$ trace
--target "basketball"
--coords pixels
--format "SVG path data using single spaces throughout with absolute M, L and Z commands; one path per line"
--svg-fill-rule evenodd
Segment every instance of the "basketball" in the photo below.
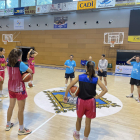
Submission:
M 24 73 L 22 76 L 22 80 L 25 82 L 29 82 L 31 80 L 32 76 L 30 73 Z
M 77 97 L 79 93 L 79 87 L 75 86 L 71 87 L 70 91 L 69 91 L 71 96 L 73 97 Z
M 34 86 L 33 85 L 32 83 L 28 83 L 28 85 L 30 88 Z

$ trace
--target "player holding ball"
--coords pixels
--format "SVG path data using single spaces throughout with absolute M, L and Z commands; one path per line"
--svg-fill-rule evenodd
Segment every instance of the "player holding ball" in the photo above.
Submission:
M 90 133 L 91 118 L 92 119 L 96 117 L 96 100 L 94 99 L 97 99 L 101 97 L 107 92 L 107 88 L 105 86 L 95 75 L 94 65 L 91 61 L 87 63 L 87 70 L 85 74 L 80 75 L 73 80 L 67 88 L 66 91 L 64 98 L 64 102 L 67 103 L 68 99 L 67 95 L 71 87 L 75 85 L 78 81 L 79 83 L 79 91 L 80 91 L 78 95 L 77 106 L 76 104 L 77 112 L 77 118 L 76 127 L 76 131 L 74 131 L 73 136 L 75 140 L 80 140 L 80 134 L 79 134 L 81 127 L 81 123 L 83 115 L 87 116 L 86 117 L 86 124 L 84 134 L 84 139 L 82 140 L 88 140 L 88 137 Z M 102 91 L 99 95 L 96 95 L 96 88 L 97 84 L 101 87 Z

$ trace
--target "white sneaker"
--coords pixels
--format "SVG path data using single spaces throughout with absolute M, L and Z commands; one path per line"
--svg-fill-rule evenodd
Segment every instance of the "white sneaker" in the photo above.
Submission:
M 133 98 L 133 94 L 129 94 L 131 95 L 125 96 L 128 98 Z
M 30 87 L 28 86 L 25 87 L 28 89 L 30 89 Z
M 35 85 L 32 85 L 32 87 L 35 87 Z

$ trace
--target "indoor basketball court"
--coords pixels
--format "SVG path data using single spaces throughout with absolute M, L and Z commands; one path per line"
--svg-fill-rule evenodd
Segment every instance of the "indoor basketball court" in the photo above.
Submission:
M 93 0 L 84 1 L 80 0 L 34 0 L 30 1 L 24 0 L 10 0 L 8 1 L 4 0 L 0 2 L 0 94 L 0 140 L 140 140 L 140 115 L 139 111 L 140 103 L 140 52 L 139 47 L 140 43 L 139 14 L 140 16 L 139 4 L 139 0 L 124 1 L 116 0 L 109 1 Z M 82 110 L 86 110 L 81 118 L 78 112 L 82 104 L 86 102 L 85 106 Z M 8 111 L 13 101 L 16 101 L 13 111 L 11 111 L 11 120 Z M 94 109 L 88 106 L 90 98 L 95 101 Z M 23 119 L 20 110 L 20 104 L 24 99 L 23 114 Z M 89 118 L 91 121 L 90 126 L 86 125 Z M 21 80 L 19 85 L 20 89 L 18 93 L 18 83 L 19 79 Z M 78 123 L 82 117 L 80 130 Z M 17 72 L 14 71 L 16 67 L 20 67 Z M 79 82 L 75 83 L 77 76 Z M 4 71 L 5 77 L 1 76 Z M 25 127 L 30 130 L 24 131 Z M 18 73 L 20 78 L 16 79 Z M 20 99 L 23 95 L 25 98 Z M 88 114 L 92 109 L 92 113 Z M 21 125 L 21 117 L 23 121 Z M 25 97 L 26 92 L 28 96 Z M 69 88 L 72 83 L 74 84 Z M 12 89 L 10 83 L 13 87 Z

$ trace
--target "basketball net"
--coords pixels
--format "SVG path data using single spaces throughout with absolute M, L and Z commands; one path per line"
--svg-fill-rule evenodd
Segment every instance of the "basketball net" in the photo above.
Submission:
M 110 47 L 114 47 L 114 45 L 115 41 L 111 41 L 111 43 Z

